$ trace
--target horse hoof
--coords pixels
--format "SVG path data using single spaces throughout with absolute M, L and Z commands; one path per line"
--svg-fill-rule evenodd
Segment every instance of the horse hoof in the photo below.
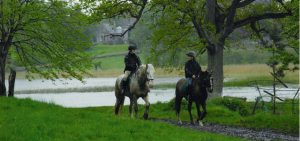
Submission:
M 195 125 L 195 123 L 194 122 L 190 122 L 191 125 Z
M 148 118 L 148 114 L 146 112 L 143 116 L 143 117 L 146 121 Z
M 178 125 L 182 125 L 182 121 L 178 121 Z
M 204 126 L 202 121 L 199 121 L 199 126 L 203 127 Z

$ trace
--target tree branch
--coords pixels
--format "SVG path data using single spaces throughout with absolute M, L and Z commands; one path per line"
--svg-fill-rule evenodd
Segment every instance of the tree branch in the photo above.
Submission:
M 236 10 L 238 5 L 240 2 L 240 0 L 234 0 L 231 5 L 228 11 L 228 14 L 226 18 L 225 28 L 223 33 L 221 39 L 225 39 L 233 30 L 234 22 L 234 18 L 236 14 Z
M 112 36 L 120 36 L 122 37 L 128 32 L 134 28 L 141 18 L 142 16 L 147 3 L 147 0 L 143 0 L 142 3 L 139 3 L 133 0 L 130 0 L 134 5 L 139 6 L 141 7 L 137 15 L 135 15 L 129 10 L 130 17 L 131 15 L 134 19 L 135 17 L 135 20 L 132 25 L 131 25 L 122 33 L 118 35 L 110 34 Z M 117 16 L 119 15 L 114 15 Z
M 196 30 L 199 37 L 201 38 L 205 38 L 207 42 L 209 45 L 213 45 L 213 41 L 211 41 L 211 39 L 200 24 L 198 23 L 195 16 L 190 17 L 192 18 L 192 22 Z
M 288 16 L 291 16 L 292 14 L 291 12 L 288 12 L 284 13 L 265 13 L 260 15 L 247 17 L 247 18 L 237 21 L 234 24 L 234 29 L 244 26 L 253 22 L 255 22 L 266 19 L 275 19 L 284 18 Z
M 256 0 L 245 0 L 241 2 L 237 5 L 237 9 L 238 8 L 244 7 L 250 4 Z
M 259 39 L 264 46 L 267 46 L 267 44 L 263 39 L 262 35 L 259 33 L 264 32 L 268 32 L 264 29 L 260 29 L 259 26 L 257 29 L 256 24 L 255 22 L 252 22 L 250 25 L 251 28 Z

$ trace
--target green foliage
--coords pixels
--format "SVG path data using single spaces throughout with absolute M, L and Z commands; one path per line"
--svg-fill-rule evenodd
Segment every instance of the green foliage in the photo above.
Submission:
M 125 110 L 120 117 L 113 114 L 113 107 L 81 108 L 65 108 L 51 104 L 48 104 L 37 102 L 27 99 L 20 100 L 20 99 L 0 97 L 0 129 L 6 132 L 0 132 L 0 140 L 4 141 L 7 140 L 12 140 L 16 141 L 23 140 L 29 141 L 36 140 L 50 141 L 63 140 L 81 141 L 86 140 L 97 140 L 106 141 L 119 140 L 121 139 L 125 141 L 130 140 L 130 141 L 137 140 L 146 141 L 153 140 L 158 141 L 179 140 L 223 140 L 228 141 L 241 140 L 243 139 L 228 136 L 196 131 L 190 129 L 182 128 L 164 123 L 143 120 L 135 119 L 131 119 Z
M 12 39 L 12 42 L 5 41 L 11 45 L 8 47 L 8 51 L 11 62 L 10 66 L 19 65 L 24 66 L 28 73 L 27 79 L 32 79 L 33 77 L 32 73 L 36 73 L 47 79 L 53 79 L 61 77 L 65 78 L 74 77 L 81 80 L 82 78 L 82 74 L 86 73 L 86 69 L 90 68 L 90 57 L 84 51 L 91 45 L 89 38 L 83 34 L 84 29 L 87 24 L 87 17 L 76 7 L 70 7 L 67 2 L 55 0 L 47 1 L 34 0 L 30 1 L 8 0 L 10 1 L 2 1 L 0 10 L 2 13 L 1 22 L 8 30 L 1 28 L 2 35 L 7 31 Z
M 218 104 L 220 104 L 228 108 L 229 110 L 236 111 L 242 116 L 246 116 L 250 114 L 250 110 L 247 104 L 244 100 L 236 98 L 222 97 L 224 98 L 216 98 L 214 102 Z
M 274 24 L 270 25 L 271 21 L 266 21 L 265 29 L 267 30 L 267 34 L 270 38 L 270 41 L 266 41 L 265 45 L 270 52 L 272 52 L 272 56 L 270 58 L 267 63 L 271 68 L 275 67 L 275 75 L 278 77 L 283 77 L 285 76 L 284 71 L 289 70 L 293 71 L 298 69 L 299 59 L 299 50 L 298 50 L 294 48 L 298 48 L 298 46 L 296 47 L 292 45 L 294 44 L 287 44 L 286 41 L 288 39 L 282 38 L 285 36 L 281 36 L 283 32 L 283 29 L 280 24 Z

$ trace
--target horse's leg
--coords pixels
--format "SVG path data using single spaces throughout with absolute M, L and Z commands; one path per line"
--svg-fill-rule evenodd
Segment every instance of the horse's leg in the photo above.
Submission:
M 191 111 L 192 107 L 192 101 L 193 100 L 189 99 L 188 104 L 188 110 L 190 117 L 191 124 L 194 125 L 194 123 Z
M 203 112 L 201 113 L 200 120 L 201 122 L 203 120 L 207 113 L 206 110 L 206 102 L 204 101 L 200 103 L 202 104 L 201 105 L 203 109 Z
M 133 95 L 133 99 L 134 105 L 133 104 L 136 118 L 138 118 L 138 107 L 137 100 L 138 98 L 134 96 Z
M 115 110 L 115 115 L 118 115 L 120 106 L 120 98 L 116 97 Z
M 201 120 L 200 119 L 201 116 L 200 105 L 199 101 L 194 102 L 196 103 L 197 113 L 198 118 L 197 116 L 197 121 L 201 127 L 202 125 L 203 127 L 203 124 Z
M 130 97 L 130 102 L 129 109 L 130 117 L 133 118 L 133 114 L 132 107 L 134 102 L 132 97 Z
M 143 117 L 144 119 L 148 119 L 148 115 L 150 106 L 150 101 L 149 103 L 148 95 L 144 97 L 143 98 L 144 102 L 145 100 L 145 111 Z
M 122 108 L 124 104 L 125 98 L 125 96 L 122 96 L 120 99 L 120 100 L 119 112 L 122 112 Z
M 182 122 L 180 118 L 181 103 L 182 97 L 181 97 L 176 94 L 175 103 L 175 107 L 176 113 L 178 124 L 180 124 L 181 126 Z

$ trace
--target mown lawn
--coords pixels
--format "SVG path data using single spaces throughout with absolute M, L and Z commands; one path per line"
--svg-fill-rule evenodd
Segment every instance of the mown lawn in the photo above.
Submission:
M 0 141 L 48 141 L 46 140 L 56 141 L 64 140 L 65 141 L 72 141 L 76 140 L 85 141 L 95 140 L 108 141 L 130 140 L 163 141 L 169 140 L 180 141 L 192 140 L 215 141 L 226 140 L 230 141 L 239 140 L 243 140 L 239 138 L 221 135 L 196 131 L 167 124 L 135 119 L 130 119 L 126 113 L 118 117 L 113 115 L 113 107 L 85 108 L 69 109 L 54 105 L 37 102 L 27 99 L 19 99 L 3 97 L 0 97 Z M 152 108 L 155 109 L 156 105 Z M 153 116 L 155 115 L 153 110 Z

